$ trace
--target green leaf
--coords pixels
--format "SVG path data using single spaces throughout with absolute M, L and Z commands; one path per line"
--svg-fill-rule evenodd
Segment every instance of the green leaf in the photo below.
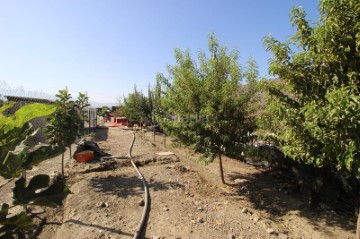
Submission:
M 22 159 L 23 155 L 21 153 L 15 154 L 15 153 L 11 151 L 9 152 L 8 152 L 5 158 L 3 163 L 0 163 L 0 175 L 6 179 L 10 179 L 19 176 L 23 170 L 21 166 L 22 164 Z

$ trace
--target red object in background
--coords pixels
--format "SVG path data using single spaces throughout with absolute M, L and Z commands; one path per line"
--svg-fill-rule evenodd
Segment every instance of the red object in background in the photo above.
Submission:
M 83 151 L 79 153 L 75 154 L 75 158 L 78 163 L 85 163 L 93 159 L 94 159 L 94 152 L 90 150 L 86 150 L 84 151 Z

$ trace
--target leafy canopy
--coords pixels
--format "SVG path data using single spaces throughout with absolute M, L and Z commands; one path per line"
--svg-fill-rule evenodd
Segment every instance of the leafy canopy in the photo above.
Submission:
M 360 77 L 360 2 L 356 0 L 321 0 L 319 5 L 320 13 L 320 20 L 315 24 L 310 24 L 306 18 L 306 12 L 301 8 L 294 8 L 291 13 L 291 22 L 298 32 L 286 42 L 280 42 L 271 36 L 265 38 L 264 42 L 268 51 L 272 52 L 274 56 L 270 62 L 269 72 L 280 77 L 285 83 L 288 88 L 287 93 L 275 87 L 268 88 L 274 97 L 270 107 L 273 119 L 280 128 L 274 130 L 276 140 L 282 145 L 286 154 L 299 161 L 319 166 L 328 165 L 333 166 L 345 173 L 349 173 L 360 178 L 360 137 L 360 99 L 359 95 Z M 297 49 L 294 53 L 293 49 Z

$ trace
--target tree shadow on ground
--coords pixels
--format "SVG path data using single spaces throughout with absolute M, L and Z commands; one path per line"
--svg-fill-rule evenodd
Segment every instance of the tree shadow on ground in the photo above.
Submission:
M 115 230 L 117 229 L 102 226 L 90 223 L 85 223 L 81 221 L 73 219 L 70 219 L 66 221 L 63 223 L 68 224 L 77 224 L 83 226 L 91 227 L 106 231 L 113 233 L 119 234 L 119 235 L 132 237 L 133 235 L 133 233 L 130 233 L 124 232 L 120 230 Z
M 285 180 L 273 177 L 267 172 L 260 172 L 249 175 L 244 175 L 240 173 L 232 173 L 228 175 L 229 179 L 233 182 L 238 179 L 238 183 L 227 184 L 234 189 L 228 194 L 232 196 L 237 197 L 241 200 L 240 196 L 244 197 L 253 204 L 254 208 L 265 211 L 270 214 L 271 218 L 275 220 L 279 219 L 290 212 L 298 214 L 301 217 L 305 218 L 317 229 L 324 231 L 324 229 L 321 224 L 323 220 L 328 226 L 338 226 L 348 231 L 354 232 L 356 219 L 347 213 L 341 211 L 336 213 L 330 209 L 326 210 L 318 208 L 310 208 L 306 199 L 296 189 L 296 185 Z M 333 233 L 327 231 L 324 233 Z
M 90 179 L 89 185 L 97 191 L 107 195 L 115 195 L 122 198 L 126 198 L 130 196 L 135 196 L 143 194 L 143 186 L 141 181 L 138 177 L 134 176 L 128 176 L 124 175 L 118 176 L 112 176 L 110 175 L 106 177 L 94 178 Z
M 152 182 L 148 182 L 149 188 L 154 190 L 155 191 L 164 191 L 171 190 L 180 189 L 184 190 L 185 189 L 185 185 L 175 182 L 168 182 L 150 181 Z
M 97 128 L 95 132 L 96 132 L 95 140 L 98 142 L 102 141 L 106 141 L 108 137 L 108 130 L 110 129 L 106 128 Z
M 115 195 L 122 198 L 126 198 L 130 196 L 141 196 L 144 192 L 143 185 L 141 181 L 138 177 L 134 176 L 128 176 L 124 175 L 118 176 L 112 176 L 108 176 L 103 178 L 92 178 L 88 184 L 92 187 L 97 191 L 103 193 L 107 195 Z M 153 189 L 155 191 L 163 191 L 177 189 L 179 188 L 184 189 L 185 187 L 184 185 L 174 182 L 165 182 L 149 180 L 151 182 L 147 182 L 149 189 Z

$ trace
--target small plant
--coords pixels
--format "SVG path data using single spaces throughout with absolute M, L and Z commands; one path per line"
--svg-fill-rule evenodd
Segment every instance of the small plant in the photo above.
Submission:
M 46 128 L 46 133 L 51 144 L 57 145 L 63 147 L 68 147 L 70 151 L 70 158 L 71 156 L 71 144 L 75 141 L 76 137 L 80 135 L 80 133 L 84 127 L 83 121 L 81 117 L 80 113 L 75 106 L 75 102 L 71 101 L 71 94 L 67 91 L 69 90 L 65 89 L 58 92 L 60 93 L 56 95 L 57 99 L 55 103 L 56 109 L 54 113 L 50 117 L 49 123 Z M 64 151 L 62 157 L 62 178 L 64 178 Z
M 1 203 L 0 216 L 0 238 L 25 238 L 25 231 L 33 226 L 33 221 L 25 210 L 9 217 L 9 209 L 18 206 L 34 205 L 54 207 L 62 204 L 62 200 L 71 192 L 62 180 L 55 180 L 51 185 L 49 175 L 37 175 L 32 178 L 26 186 L 26 179 L 20 176 L 25 170 L 30 169 L 44 160 L 55 156 L 63 152 L 64 148 L 60 146 L 42 145 L 31 146 L 27 144 L 37 132 L 33 130 L 30 120 L 39 117 L 47 116 L 55 111 L 55 107 L 51 105 L 37 104 L 29 104 L 24 106 L 19 109 L 12 115 L 4 115 L 4 112 L 12 108 L 14 103 L 5 103 L 0 109 L 0 176 L 7 180 L 6 184 L 0 185 L 0 189 L 11 182 L 16 179 L 13 191 L 13 201 L 12 206 L 6 203 Z

